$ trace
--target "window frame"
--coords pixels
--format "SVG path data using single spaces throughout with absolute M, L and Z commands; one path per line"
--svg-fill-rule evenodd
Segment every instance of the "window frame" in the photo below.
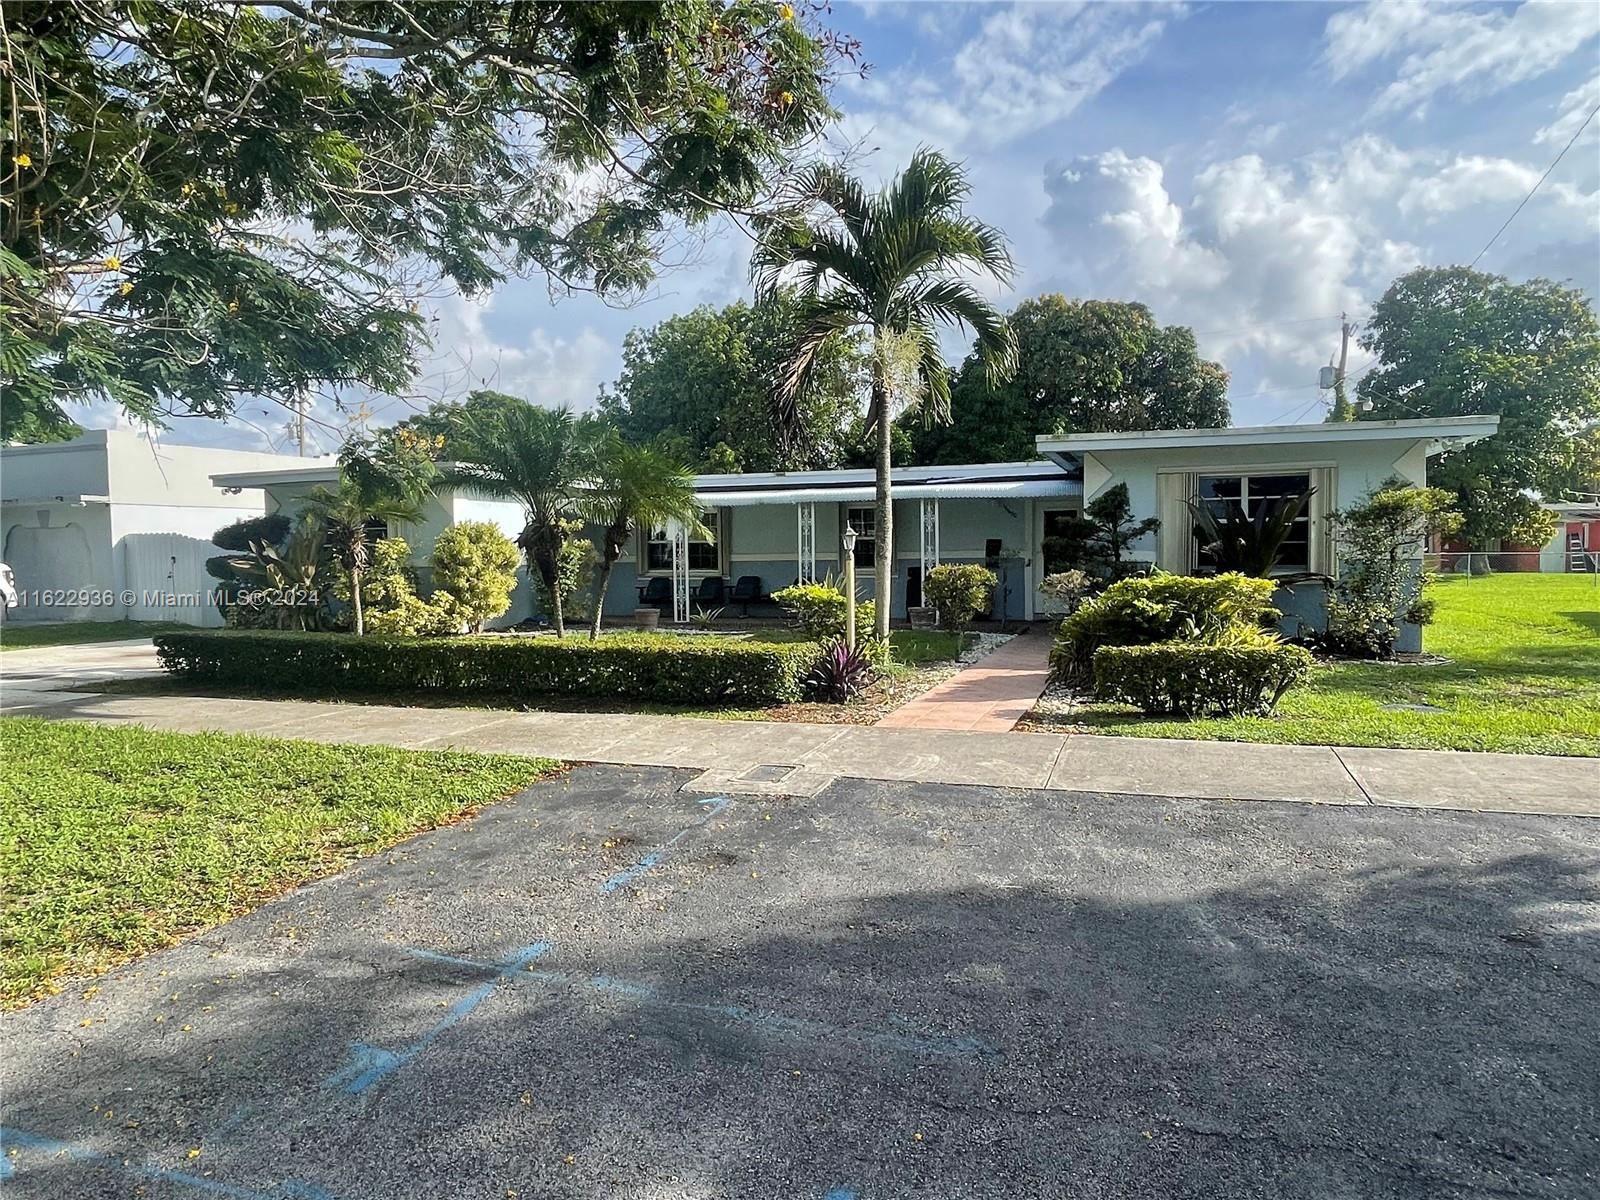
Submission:
M 689 576 L 694 577 L 725 575 L 725 510 L 721 508 L 707 508 L 701 514 L 701 521 L 714 532 L 714 540 L 709 542 L 691 537 L 689 543 Z M 671 575 L 670 550 L 671 540 L 665 536 L 665 530 L 645 529 L 638 538 L 636 567 L 639 577 L 667 576 Z M 694 565 L 695 548 L 709 548 L 715 564 L 710 567 Z M 665 565 L 658 567 L 651 567 L 651 549 L 655 546 L 667 546 Z
M 877 507 L 875 503 L 866 505 L 846 504 L 842 516 L 841 528 L 854 528 L 858 534 L 854 552 L 856 570 L 874 567 L 876 562 L 876 548 L 877 534 L 876 525 Z M 858 525 L 853 519 L 853 513 L 866 513 L 867 520 Z M 840 557 L 842 562 L 843 551 L 841 546 Z
M 1237 480 L 1239 485 L 1238 498 L 1247 516 L 1251 514 L 1249 484 L 1251 477 L 1271 477 L 1304 476 L 1306 490 L 1316 487 L 1317 467 L 1283 464 L 1265 467 L 1215 468 L 1196 469 L 1190 473 L 1190 491 L 1196 505 L 1204 504 L 1208 498 L 1201 495 L 1201 489 L 1206 480 Z M 1306 531 L 1304 563 L 1274 563 L 1268 576 L 1303 574 L 1313 570 L 1318 557 L 1317 494 L 1294 523 L 1304 523 Z M 1204 569 L 1215 570 L 1200 561 L 1201 545 L 1191 525 L 1187 552 L 1188 574 L 1197 575 Z

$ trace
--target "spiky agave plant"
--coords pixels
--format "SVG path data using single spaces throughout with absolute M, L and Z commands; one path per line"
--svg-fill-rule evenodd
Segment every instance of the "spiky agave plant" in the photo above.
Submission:
M 1187 502 L 1201 544 L 1211 554 L 1219 572 L 1235 572 L 1263 579 L 1270 573 L 1295 522 L 1305 510 L 1316 490 L 1309 488 L 1303 492 L 1258 505 L 1253 515 L 1248 515 L 1238 501 L 1229 500 L 1220 518 L 1205 503 Z

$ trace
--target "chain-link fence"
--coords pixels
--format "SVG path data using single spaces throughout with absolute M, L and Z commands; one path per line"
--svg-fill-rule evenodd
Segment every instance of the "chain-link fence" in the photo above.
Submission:
M 1492 552 L 1474 551 L 1446 551 L 1424 555 L 1424 564 L 1427 569 L 1441 575 L 1469 578 L 1511 573 L 1587 573 L 1600 588 L 1600 551 L 1589 550 L 1557 551 L 1547 549 L 1536 549 Z

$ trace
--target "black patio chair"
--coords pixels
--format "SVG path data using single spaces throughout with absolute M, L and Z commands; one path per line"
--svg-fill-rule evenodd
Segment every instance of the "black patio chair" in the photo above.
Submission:
M 672 603 L 672 584 L 669 578 L 662 576 L 654 576 L 638 589 L 640 607 L 653 606 L 663 609 Z
M 762 590 L 762 579 L 758 576 L 748 575 L 739 578 L 736 582 L 730 596 L 732 602 L 741 604 L 742 615 L 748 618 L 750 605 L 761 601 L 766 598 Z
M 726 602 L 727 591 L 725 581 L 721 576 L 707 576 L 702 579 L 694 594 L 695 605 L 703 609 L 709 606 L 721 606 Z

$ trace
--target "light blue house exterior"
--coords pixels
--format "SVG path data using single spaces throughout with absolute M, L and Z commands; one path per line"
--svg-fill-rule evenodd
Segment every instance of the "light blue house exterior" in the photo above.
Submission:
M 921 580 L 940 563 L 981 563 L 995 570 L 1001 581 L 990 616 L 1014 621 L 1052 616 L 1051 602 L 1038 591 L 1044 576 L 1073 564 L 1049 562 L 1046 540 L 1056 524 L 1117 484 L 1127 484 L 1135 518 L 1158 517 L 1160 528 L 1132 546 L 1130 558 L 1179 574 L 1206 570 L 1186 502 L 1237 500 L 1248 509 L 1284 494 L 1315 488 L 1313 499 L 1290 539 L 1278 573 L 1301 580 L 1279 590 L 1287 633 L 1320 628 L 1326 619 L 1327 580 L 1340 572 L 1332 516 L 1392 479 L 1423 485 L 1430 457 L 1494 434 L 1498 418 L 1471 416 L 1435 419 L 1039 437 L 1039 459 L 1030 462 L 896 468 L 892 474 L 894 502 L 891 616 L 900 621 L 921 599 Z M 874 599 L 873 565 L 877 528 L 873 471 L 857 470 L 696 476 L 694 486 L 713 540 L 693 541 L 680 530 L 654 530 L 635 538 L 614 570 L 604 616 L 629 621 L 648 595 L 668 620 L 685 620 L 700 607 L 721 607 L 725 616 L 740 616 L 744 606 L 728 597 L 702 600 L 751 578 L 762 596 L 801 580 L 819 581 L 844 574 L 843 531 L 855 528 L 858 595 Z M 410 541 L 425 585 L 425 561 L 437 532 L 460 520 L 490 520 L 514 538 L 522 526 L 522 511 L 511 503 L 441 489 L 429 503 L 423 523 L 391 532 Z M 334 478 L 327 467 L 214 475 L 218 487 L 262 487 L 269 511 L 293 510 L 308 487 Z M 536 615 L 532 588 L 522 585 L 502 625 Z M 1412 629 L 1400 648 L 1420 648 L 1420 631 Z M 749 615 L 775 615 L 758 604 Z

